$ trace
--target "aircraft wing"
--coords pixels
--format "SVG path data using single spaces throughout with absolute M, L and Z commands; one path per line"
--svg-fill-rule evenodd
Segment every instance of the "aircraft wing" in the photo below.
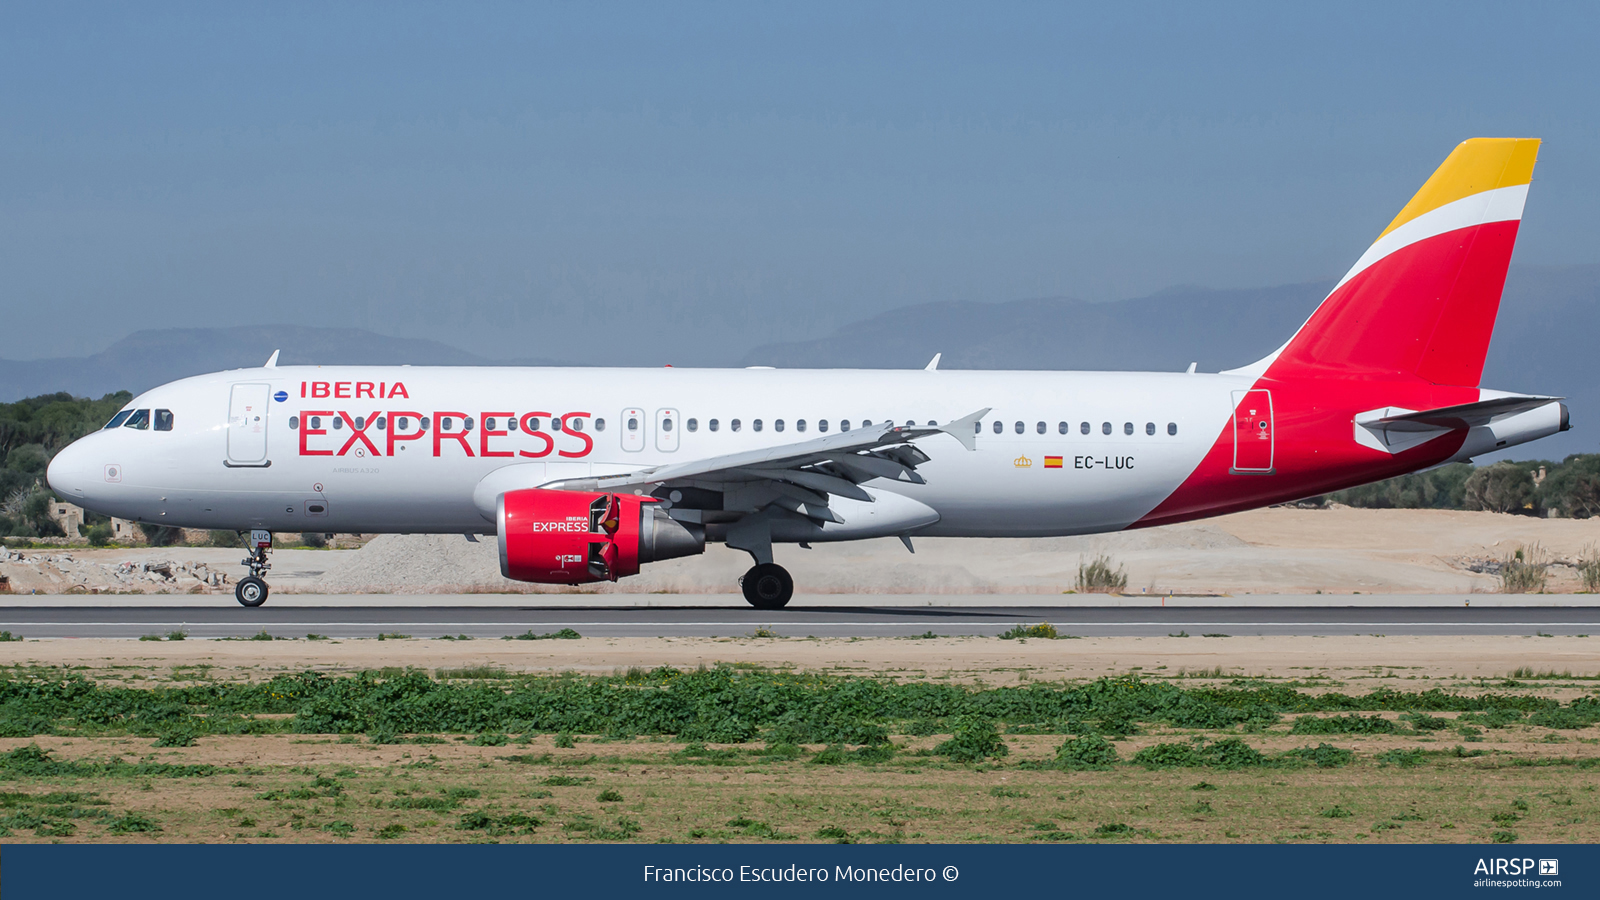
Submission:
M 564 480 L 542 486 L 554 489 L 614 492 L 638 490 L 652 491 L 660 486 L 723 487 L 733 484 L 767 482 L 775 486 L 773 503 L 824 521 L 836 520 L 827 507 L 827 494 L 870 503 L 875 499 L 858 485 L 877 478 L 913 484 L 925 483 L 915 468 L 931 458 L 910 441 L 939 434 L 950 434 L 969 450 L 975 449 L 975 426 L 990 410 L 986 408 L 942 425 L 916 426 L 885 423 L 789 444 L 649 467 L 617 475 Z

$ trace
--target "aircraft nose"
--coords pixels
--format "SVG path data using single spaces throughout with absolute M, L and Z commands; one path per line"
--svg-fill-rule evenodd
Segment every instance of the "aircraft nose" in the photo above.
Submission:
M 46 474 L 46 480 L 52 490 L 63 496 L 81 499 L 85 497 L 86 491 L 90 483 L 90 468 L 92 464 L 87 451 L 80 440 L 59 451 L 50 462 Z

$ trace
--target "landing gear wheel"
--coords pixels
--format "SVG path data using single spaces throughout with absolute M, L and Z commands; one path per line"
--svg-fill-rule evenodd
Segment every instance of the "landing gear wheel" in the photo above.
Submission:
M 745 598 L 754 608 L 768 610 L 782 609 L 793 596 L 794 584 L 792 578 L 784 568 L 774 563 L 754 565 L 741 579 L 740 583 Z
M 264 580 L 255 576 L 247 576 L 237 583 L 235 592 L 237 601 L 245 607 L 253 608 L 261 606 L 267 599 L 269 592 L 268 586 Z

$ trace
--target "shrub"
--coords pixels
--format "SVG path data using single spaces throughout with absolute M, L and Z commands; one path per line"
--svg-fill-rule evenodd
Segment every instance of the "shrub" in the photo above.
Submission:
M 1336 804 L 1332 806 L 1319 811 L 1318 815 L 1325 818 L 1348 818 L 1354 816 L 1353 812 L 1339 805 Z
M 962 716 L 956 720 L 952 738 L 936 746 L 933 752 L 959 762 L 979 762 L 992 757 L 998 758 L 1008 754 L 1009 750 L 997 731 L 993 720 L 978 716 Z
M 1058 749 L 1053 766 L 1060 769 L 1075 770 L 1105 769 L 1118 762 L 1119 756 L 1114 746 L 1102 737 L 1097 735 L 1090 735 L 1067 740 Z
M 1377 757 L 1377 761 L 1382 765 L 1394 765 L 1404 768 L 1416 767 L 1425 761 L 1426 751 L 1418 748 L 1409 750 L 1399 749 L 1393 749 L 1385 752 Z
M 1119 592 L 1126 587 L 1128 576 L 1120 564 L 1113 570 L 1113 561 L 1109 556 L 1102 554 L 1087 562 L 1080 560 L 1076 584 L 1076 591 L 1090 593 L 1106 593 Z
M 1297 759 L 1309 762 L 1320 768 L 1332 768 L 1347 765 L 1353 760 L 1354 755 L 1351 750 L 1334 747 L 1324 742 L 1313 748 L 1302 748 L 1286 752 L 1283 756 L 1289 759 Z
M 1300 735 L 1343 734 L 1386 734 L 1395 732 L 1396 728 L 1393 721 L 1377 716 L 1346 715 L 1327 717 L 1305 716 L 1296 719 L 1290 733 Z
M 245 546 L 238 532 L 227 530 L 211 530 L 208 534 L 207 542 L 211 547 L 236 548 Z
M 1007 631 L 997 636 L 1001 639 L 1024 639 L 1028 638 L 1057 639 L 1058 635 L 1054 626 L 1049 623 L 1039 623 L 1029 626 L 1019 624 Z
M 1502 593 L 1543 593 L 1546 585 L 1548 561 L 1547 555 L 1537 542 L 1525 548 L 1519 547 L 1502 562 L 1499 574 Z
M 114 533 L 110 524 L 106 523 L 91 525 L 86 532 L 86 536 L 91 546 L 102 547 L 109 545 L 114 537 Z
M 611 789 L 606 789 L 599 793 L 596 798 L 597 802 L 609 803 L 610 802 L 622 802 L 624 798 L 618 791 Z
M 313 548 L 322 548 L 326 546 L 327 542 L 323 533 L 311 532 L 305 532 L 300 534 L 301 543 L 305 546 Z
M 1585 591 L 1591 593 L 1600 593 L 1600 548 L 1593 543 L 1584 548 L 1581 556 L 1577 564 L 1577 569 L 1584 586 Z
M 182 529 L 175 527 L 156 524 L 140 523 L 138 527 L 145 537 L 147 544 L 153 547 L 164 547 L 176 544 L 182 537 Z
M 1504 513 L 1520 510 L 1531 504 L 1535 496 L 1535 486 L 1530 471 L 1510 461 L 1502 461 L 1476 469 L 1466 480 L 1464 486 L 1464 504 L 1466 508 Z
M 1150 769 L 1189 767 L 1208 767 L 1230 769 L 1273 765 L 1272 761 L 1251 746 L 1234 737 L 1211 743 L 1164 743 L 1145 748 L 1134 755 L 1131 761 Z

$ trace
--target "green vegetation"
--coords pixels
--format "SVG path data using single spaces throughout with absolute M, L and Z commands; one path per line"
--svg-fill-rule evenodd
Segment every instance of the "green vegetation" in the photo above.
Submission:
M 475 671 L 472 678 L 432 678 L 424 671 L 392 669 L 343 677 L 308 671 L 253 684 L 204 680 L 153 688 L 110 687 L 74 675 L 35 671 L 0 674 L 0 730 L 27 733 L 129 733 L 158 737 L 182 723 L 200 735 L 284 731 L 319 734 L 470 734 L 489 746 L 509 735 L 532 733 L 605 736 L 674 735 L 685 741 L 740 743 L 751 740 L 796 744 L 885 745 L 891 733 L 952 733 L 945 755 L 969 761 L 1003 754 L 999 724 L 1017 732 L 1115 736 L 1139 732 L 1140 724 L 1199 729 L 1270 728 L 1286 714 L 1339 713 L 1329 717 L 1298 716 L 1291 729 L 1296 734 L 1382 734 L 1396 731 L 1394 720 L 1350 713 L 1367 712 L 1462 713 L 1455 723 L 1500 727 L 1536 714 L 1565 728 L 1600 719 L 1600 700 L 1582 697 L 1566 705 L 1532 694 L 1455 694 L 1436 689 L 1414 693 L 1381 688 L 1362 695 L 1304 692 L 1285 686 L 1238 679 L 1226 687 L 1190 687 L 1127 676 L 1074 685 L 1040 684 L 994 687 L 720 667 L 694 671 L 666 668 L 600 677 L 510 675 L 491 669 Z
M 1126 587 L 1128 577 L 1123 567 L 1119 564 L 1113 569 L 1113 560 L 1108 556 L 1102 554 L 1089 561 L 1080 560 L 1076 584 L 1076 591 L 1088 593 L 1110 593 L 1119 592 Z
M 96 400 L 75 398 L 65 393 L 45 395 L 0 405 L 0 534 L 24 537 L 61 536 L 60 528 L 49 518 L 49 506 L 53 498 L 44 482 L 45 470 L 55 453 L 76 439 L 102 427 L 111 416 L 132 398 L 128 392 L 117 392 Z
M 1005 640 L 1034 638 L 1045 639 L 1058 639 L 1058 632 L 1051 623 L 1038 623 L 1026 626 L 1019 624 L 1005 632 L 1001 633 L 998 637 Z
M 1458 463 L 1425 472 L 1406 475 L 1329 494 L 1323 499 L 1362 508 L 1428 508 L 1540 513 L 1554 509 L 1567 518 L 1588 518 L 1600 514 L 1600 454 L 1574 454 L 1557 463 L 1548 460 L 1504 461 L 1481 467 Z M 1595 589 L 1600 589 L 1600 569 L 1597 569 Z

